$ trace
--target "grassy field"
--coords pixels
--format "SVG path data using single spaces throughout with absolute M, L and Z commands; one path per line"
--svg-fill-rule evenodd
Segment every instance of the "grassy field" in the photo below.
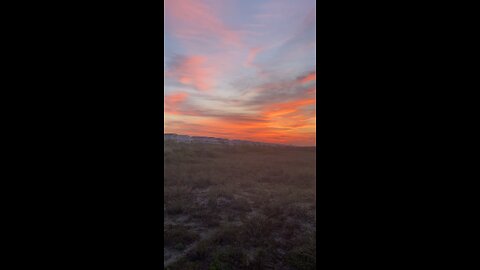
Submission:
M 177 143 L 172 141 L 165 141 L 164 161 L 164 267 L 171 270 L 208 269 L 316 269 L 316 257 L 315 170 L 315 148 L 285 148 L 254 146 L 237 146 Z

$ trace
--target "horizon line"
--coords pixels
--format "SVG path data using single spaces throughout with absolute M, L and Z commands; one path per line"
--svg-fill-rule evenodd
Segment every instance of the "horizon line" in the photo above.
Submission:
M 193 135 L 183 134 L 173 133 L 167 132 L 169 133 L 164 132 L 164 135 L 177 135 L 181 136 L 198 137 L 211 138 L 220 139 L 231 140 L 244 141 L 257 143 L 261 143 L 277 145 L 291 146 L 300 147 L 316 147 L 316 144 L 312 145 L 302 145 L 294 144 L 278 143 L 262 141 L 250 140 L 233 138 L 219 137 L 215 137 L 204 135 Z

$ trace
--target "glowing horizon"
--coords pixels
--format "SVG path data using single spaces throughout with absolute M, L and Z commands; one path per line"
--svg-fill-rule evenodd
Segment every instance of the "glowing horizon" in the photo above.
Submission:
M 316 145 L 316 25 L 315 0 L 164 0 L 165 11 L 164 60 L 164 126 L 165 132 L 195 136 L 205 136 L 265 142 L 310 146 Z

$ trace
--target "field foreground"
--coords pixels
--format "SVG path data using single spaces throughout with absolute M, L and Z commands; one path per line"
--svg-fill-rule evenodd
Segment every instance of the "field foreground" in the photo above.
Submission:
M 195 143 L 183 143 L 165 140 L 164 156 L 164 268 L 172 270 L 207 269 L 316 269 L 315 227 L 316 223 L 315 204 L 315 148 L 254 146 L 242 145 L 218 145 Z

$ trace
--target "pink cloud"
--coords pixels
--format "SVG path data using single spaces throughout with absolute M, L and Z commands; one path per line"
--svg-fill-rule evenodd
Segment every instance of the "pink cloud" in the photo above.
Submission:
M 175 93 L 168 95 L 164 97 L 164 111 L 165 113 L 174 114 L 180 114 L 179 110 L 179 106 L 187 99 L 188 95 L 189 94 L 182 92 L 178 92 L 180 93 Z
M 164 2 L 167 25 L 174 35 L 189 42 L 208 42 L 213 40 L 222 42 L 225 45 L 239 45 L 241 42 L 240 32 L 234 31 L 227 26 L 220 18 L 218 12 L 200 0 L 165 0 Z
M 199 55 L 192 55 L 194 56 L 182 57 L 177 57 L 171 67 L 166 73 L 167 76 L 171 78 L 176 80 L 182 84 L 191 86 L 198 90 L 203 91 L 209 90 L 213 87 L 214 83 L 214 76 L 215 70 L 211 67 L 208 66 L 207 59 L 206 57 Z
M 255 66 L 254 63 L 253 63 L 257 56 L 262 50 L 261 48 L 257 47 L 255 48 L 251 48 L 249 51 L 247 58 L 246 65 L 247 67 L 251 67 Z

